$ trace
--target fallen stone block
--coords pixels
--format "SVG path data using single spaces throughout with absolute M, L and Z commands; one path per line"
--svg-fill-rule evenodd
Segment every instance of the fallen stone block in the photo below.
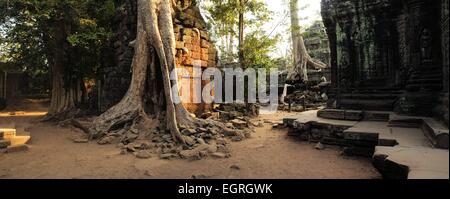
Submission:
M 394 162 L 390 160 L 388 160 L 388 156 L 384 154 L 375 154 L 373 157 L 373 163 L 374 167 L 378 170 L 385 180 L 386 179 L 400 179 L 404 180 L 408 179 L 408 173 L 409 175 L 410 170 L 408 166 L 399 164 Z
M 146 150 L 140 150 L 142 151 L 138 151 L 136 154 L 136 157 L 140 159 L 147 159 L 152 157 L 152 155 L 150 151 Z
M 437 122 L 433 119 L 429 118 L 425 118 L 421 127 L 421 128 L 424 133 L 429 139 L 435 147 L 443 149 L 449 149 L 449 132 L 448 128 Z
M 218 152 L 214 153 L 212 153 L 211 156 L 218 159 L 222 159 L 227 157 L 228 156 L 224 153 Z
M 239 129 L 243 129 L 247 127 L 247 122 L 243 121 L 244 120 L 235 119 L 231 121 L 230 121 L 235 127 Z

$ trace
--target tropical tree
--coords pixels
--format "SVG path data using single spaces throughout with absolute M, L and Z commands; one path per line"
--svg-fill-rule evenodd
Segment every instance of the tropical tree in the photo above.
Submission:
M 114 0 L 101 1 L 97 0 L 18 0 L 14 1 L 0 1 L 2 19 L 0 25 L 4 28 L 6 36 L 2 43 L 9 46 L 8 51 L 9 60 L 29 71 L 33 70 L 48 71 L 51 75 L 51 102 L 49 112 L 45 120 L 59 119 L 58 120 L 72 117 L 79 112 L 80 107 L 86 98 L 86 91 L 84 87 L 84 77 L 93 75 L 100 64 L 98 60 L 102 50 L 107 50 L 110 45 L 111 31 L 111 18 L 114 14 Z
M 326 68 L 326 65 L 318 61 L 312 59 L 308 53 L 304 43 L 303 37 L 301 33 L 301 29 L 299 15 L 298 0 L 290 0 L 290 5 L 289 3 L 290 8 L 291 20 L 291 30 L 293 50 L 293 54 L 294 60 L 293 69 L 289 71 L 287 78 L 288 81 L 308 81 L 308 76 L 307 72 L 308 68 L 317 69 L 321 69 Z
M 190 3 L 183 2 L 179 4 L 174 0 L 137 0 L 137 35 L 136 40 L 132 42 L 135 52 L 132 63 L 132 78 L 131 83 L 127 92 L 121 101 L 100 116 L 94 121 L 94 125 L 91 129 L 91 138 L 104 136 L 127 124 L 131 124 L 132 128 L 145 129 L 154 128 L 156 127 L 148 115 L 165 118 L 165 126 L 170 132 L 174 140 L 186 146 L 185 140 L 179 129 L 194 129 L 208 125 L 216 126 L 225 129 L 226 127 L 221 123 L 211 120 L 204 120 L 193 117 L 186 109 L 182 103 L 175 103 L 174 99 L 180 97 L 177 91 L 178 79 L 171 80 L 169 73 L 175 69 L 175 36 L 173 26 L 173 20 L 174 12 L 182 12 L 182 8 L 177 5 L 185 5 Z M 157 98 L 161 97 L 164 101 L 157 101 L 149 102 L 156 106 L 165 107 L 165 110 L 156 110 L 156 112 L 147 112 L 144 108 L 144 97 L 145 93 L 151 93 Z M 162 81 L 162 86 L 146 86 L 146 82 L 151 82 L 151 84 L 157 84 Z

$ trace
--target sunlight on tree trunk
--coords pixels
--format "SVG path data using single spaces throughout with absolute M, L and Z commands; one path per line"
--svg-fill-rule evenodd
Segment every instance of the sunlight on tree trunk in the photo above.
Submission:
M 145 126 L 147 120 L 150 120 L 145 111 L 143 99 L 145 93 L 152 93 L 154 99 L 159 99 L 154 95 L 161 95 L 165 100 L 164 102 L 153 100 L 154 105 L 161 107 L 165 105 L 165 112 L 158 110 L 150 114 L 158 116 L 164 115 L 166 119 L 166 126 L 173 136 L 174 140 L 186 146 L 184 139 L 179 130 L 180 127 L 184 129 L 200 127 L 209 124 L 224 127 L 224 125 L 218 122 L 201 120 L 193 117 L 185 108 L 182 103 L 174 104 L 173 98 L 172 87 L 177 85 L 177 80 L 171 81 L 169 75 L 171 70 L 175 69 L 175 36 L 173 28 L 172 10 L 172 6 L 176 6 L 172 0 L 138 0 L 138 14 L 137 37 L 135 43 L 135 53 L 132 64 L 132 80 L 128 91 L 121 101 L 96 119 L 91 130 L 91 139 L 100 137 L 127 124 L 136 125 L 144 125 L 146 129 L 157 128 L 154 126 Z M 150 84 L 163 83 L 163 90 L 156 90 L 156 86 L 145 87 L 149 71 L 152 77 Z M 161 71 L 161 79 L 156 79 L 155 72 Z M 159 63 L 160 70 L 159 71 L 155 63 Z M 176 10 L 180 8 L 173 8 Z
M 320 69 L 327 68 L 325 64 L 318 61 L 313 60 L 308 53 L 306 48 L 304 42 L 303 38 L 301 34 L 301 28 L 298 13 L 299 12 L 298 5 L 298 0 L 290 0 L 291 25 L 291 30 L 293 46 L 293 52 L 294 62 L 292 70 L 289 71 L 287 78 L 287 80 L 292 81 L 308 81 L 308 77 L 307 72 L 308 68 L 316 69 Z

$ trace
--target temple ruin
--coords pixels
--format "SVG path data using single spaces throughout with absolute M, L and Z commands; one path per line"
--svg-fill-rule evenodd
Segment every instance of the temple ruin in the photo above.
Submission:
M 330 40 L 331 51 L 332 85 L 334 93 L 333 101 L 329 104 L 329 108 L 350 109 L 394 111 L 398 113 L 411 115 L 434 116 L 448 123 L 448 69 L 449 65 L 448 56 L 448 0 L 436 1 L 414 0 L 401 1 L 387 0 L 322 0 L 322 13 L 328 36 Z
M 284 124 L 290 127 L 291 133 L 305 140 L 344 147 L 343 153 L 349 155 L 373 157 L 373 164 L 385 178 L 408 179 L 439 178 L 448 178 L 448 150 L 449 146 L 448 115 L 448 33 L 448 0 L 435 1 L 415 0 L 398 1 L 394 0 L 322 0 L 322 15 L 330 42 L 331 58 L 331 89 L 329 93 L 330 98 L 325 109 L 304 112 L 296 116 L 284 118 Z
M 129 45 L 136 36 L 136 0 L 128 0 L 123 6 L 118 9 L 115 19 L 116 29 L 115 41 L 114 46 L 116 49 L 114 58 L 116 58 L 113 65 L 102 69 L 104 76 L 103 80 L 99 82 L 100 86 L 99 93 L 98 105 L 100 112 L 104 112 L 113 105 L 121 100 L 127 90 L 131 79 L 131 64 L 134 53 L 134 48 Z M 174 28 L 176 39 L 176 47 L 177 53 L 176 55 L 177 67 L 185 69 L 189 72 L 189 77 L 180 73 L 178 79 L 182 82 L 188 81 L 191 85 L 193 78 L 200 78 L 198 77 L 193 77 L 193 72 L 194 60 L 200 60 L 199 64 L 203 70 L 208 67 L 216 67 L 216 51 L 210 40 L 205 21 L 201 15 L 198 6 L 194 4 L 192 0 L 181 0 L 177 2 L 179 7 L 183 9 L 182 13 L 175 14 Z M 200 114 L 206 110 L 211 109 L 210 105 L 204 104 L 184 104 L 189 111 L 193 113 Z M 203 81 L 201 85 L 206 85 L 208 82 Z M 195 98 L 192 94 L 190 97 Z M 185 78 L 189 78 L 184 81 Z

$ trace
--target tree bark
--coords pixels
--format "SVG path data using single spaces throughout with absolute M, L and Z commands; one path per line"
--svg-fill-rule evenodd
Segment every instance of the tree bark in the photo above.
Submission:
M 208 122 L 194 118 L 185 108 L 182 103 L 175 104 L 171 87 L 177 87 L 177 80 L 170 81 L 170 71 L 175 70 L 175 37 L 173 27 L 172 10 L 175 2 L 171 0 L 138 0 L 138 15 L 137 36 L 135 44 L 135 53 L 132 64 L 132 80 L 128 91 L 122 100 L 116 105 L 97 118 L 94 122 L 91 132 L 91 138 L 97 138 L 105 135 L 121 126 L 131 123 L 134 124 L 143 120 L 149 119 L 144 109 L 143 99 L 146 92 L 156 96 L 161 92 L 165 102 L 161 102 L 157 97 L 153 97 L 152 103 L 157 106 L 162 107 L 165 103 L 165 109 L 166 127 L 171 133 L 174 140 L 186 146 L 186 144 L 183 137 L 180 132 L 179 128 L 191 128 L 202 127 L 208 123 L 222 126 L 224 125 L 209 121 Z M 159 115 L 163 114 L 162 110 L 155 108 L 152 115 Z M 163 86 L 162 90 L 157 90 L 156 82 L 162 82 Z M 146 86 L 148 74 L 150 71 L 150 86 Z M 159 63 L 160 70 L 158 70 L 156 63 Z M 156 73 L 162 73 L 157 76 Z
M 301 80 L 304 81 L 308 81 L 308 73 L 307 75 L 308 68 L 313 69 L 321 69 L 326 68 L 325 64 L 318 61 L 313 60 L 308 53 L 306 48 L 304 42 L 303 38 L 301 34 L 301 28 L 298 15 L 299 10 L 298 7 L 298 0 L 290 0 L 291 27 L 292 40 L 293 48 L 293 55 L 294 59 L 293 69 L 289 71 L 287 78 L 288 81 L 297 81 Z
M 84 84 L 81 76 L 74 79 L 68 78 L 66 74 L 66 68 L 70 63 L 67 62 L 69 44 L 67 42 L 67 33 L 70 28 L 64 21 L 59 21 L 54 23 L 57 28 L 52 31 L 54 38 L 47 40 L 47 45 L 50 45 L 52 52 L 48 54 L 51 59 L 49 62 L 51 66 L 52 82 L 52 89 L 50 107 L 47 115 L 42 121 L 60 121 L 70 119 L 76 116 L 79 112 L 78 105 L 83 101 L 84 91 L 85 91 Z
M 244 4 L 244 0 L 239 0 L 239 7 L 240 5 L 239 12 L 239 53 L 238 51 L 239 57 L 239 62 L 241 66 L 241 68 L 245 69 L 244 56 L 243 48 L 244 42 Z

